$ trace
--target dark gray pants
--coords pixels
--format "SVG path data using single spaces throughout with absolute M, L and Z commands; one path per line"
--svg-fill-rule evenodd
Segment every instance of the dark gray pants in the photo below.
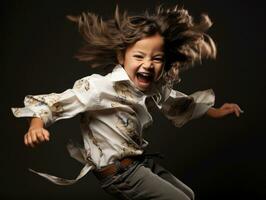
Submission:
M 150 199 L 155 200 L 194 200 L 194 194 L 192 190 L 173 175 L 157 163 L 151 158 L 146 158 L 142 161 L 136 161 L 125 171 L 116 175 L 107 178 L 103 180 L 100 180 L 101 186 L 106 192 L 112 195 L 118 199 L 122 199 L 131 200 L 131 199 L 142 200 Z

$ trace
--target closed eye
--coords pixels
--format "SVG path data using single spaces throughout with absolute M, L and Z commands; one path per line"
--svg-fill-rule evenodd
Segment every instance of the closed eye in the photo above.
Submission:
M 152 59 L 159 62 L 161 62 L 163 61 L 163 57 L 156 57 Z
M 141 59 L 144 57 L 140 55 L 134 55 L 133 57 Z

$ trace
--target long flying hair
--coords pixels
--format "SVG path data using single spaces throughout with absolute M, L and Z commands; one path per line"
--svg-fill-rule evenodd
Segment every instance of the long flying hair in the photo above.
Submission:
M 128 47 L 138 41 L 146 37 L 151 36 L 157 33 L 164 37 L 165 47 L 165 75 L 165 79 L 173 81 L 178 80 L 178 74 L 180 70 L 186 69 L 193 65 L 196 62 L 204 58 L 216 58 L 216 46 L 212 39 L 206 32 L 212 24 L 211 21 L 207 15 L 202 15 L 199 23 L 194 23 L 192 16 L 189 15 L 188 11 L 178 6 L 166 9 L 160 6 L 151 14 L 146 11 L 143 15 L 129 16 L 126 11 L 121 14 L 117 5 L 115 12 L 114 19 L 104 20 L 100 17 L 90 12 L 84 13 L 78 16 L 67 16 L 69 20 L 77 23 L 80 32 L 85 41 L 84 45 L 79 51 L 76 56 L 79 60 L 88 62 L 91 67 L 104 67 L 118 65 L 117 54 L 120 53 L 123 55 Z

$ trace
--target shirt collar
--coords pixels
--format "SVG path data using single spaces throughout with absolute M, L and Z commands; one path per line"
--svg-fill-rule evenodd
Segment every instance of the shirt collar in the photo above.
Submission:
M 115 66 L 111 74 L 111 77 L 110 77 L 113 82 L 126 81 L 130 81 L 130 79 L 127 74 L 123 67 L 119 64 Z

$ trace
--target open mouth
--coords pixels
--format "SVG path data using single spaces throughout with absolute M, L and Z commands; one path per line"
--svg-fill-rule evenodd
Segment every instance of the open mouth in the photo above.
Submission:
M 145 83 L 149 83 L 153 81 L 154 77 L 155 76 L 151 73 L 143 72 L 137 72 L 136 74 L 138 81 Z

